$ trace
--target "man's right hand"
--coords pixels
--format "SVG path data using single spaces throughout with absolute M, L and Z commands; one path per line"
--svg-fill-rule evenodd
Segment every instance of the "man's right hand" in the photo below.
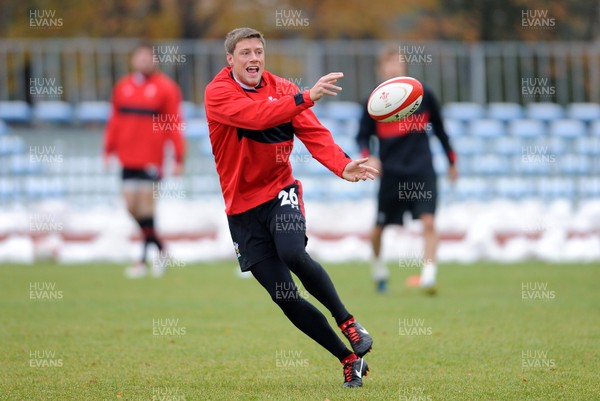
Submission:
M 343 78 L 344 74 L 341 72 L 334 72 L 326 75 L 320 78 L 317 82 L 310 90 L 310 97 L 313 102 L 320 100 L 324 95 L 337 96 L 337 93 L 334 91 L 340 91 L 343 89 L 341 87 L 334 85 L 338 79 Z
M 378 170 L 366 164 L 369 158 L 360 158 L 362 159 L 353 160 L 346 165 L 342 173 L 342 178 L 348 181 L 353 182 L 364 181 L 368 179 L 374 180 L 375 175 L 379 174 Z

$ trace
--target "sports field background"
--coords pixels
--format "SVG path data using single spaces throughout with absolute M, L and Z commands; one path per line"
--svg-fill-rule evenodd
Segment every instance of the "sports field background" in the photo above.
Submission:
M 125 280 L 121 265 L 61 265 L 5 266 L 0 270 L 0 356 L 0 400 L 10 400 L 462 400 L 590 400 L 598 398 L 597 373 L 600 366 L 597 343 L 600 336 L 600 296 L 597 290 L 600 271 L 594 264 L 505 264 L 441 265 L 438 296 L 430 297 L 404 286 L 404 280 L 419 270 L 392 264 L 392 278 L 388 294 L 376 294 L 371 286 L 367 264 L 335 264 L 326 266 L 349 310 L 357 316 L 374 337 L 374 349 L 366 358 L 372 368 L 361 389 L 341 389 L 341 364 L 293 327 L 254 280 L 236 277 L 234 263 L 210 263 L 171 269 L 163 279 Z M 301 287 L 301 293 L 314 301 Z

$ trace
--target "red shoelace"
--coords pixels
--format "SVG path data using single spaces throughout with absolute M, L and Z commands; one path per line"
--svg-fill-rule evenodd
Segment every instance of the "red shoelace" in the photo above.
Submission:
M 353 362 L 350 362 L 344 365 L 344 370 L 345 382 L 349 382 L 352 381 L 352 370 Z
M 360 340 L 360 336 L 356 329 L 355 325 L 351 325 L 344 329 L 345 333 L 352 343 L 356 343 Z

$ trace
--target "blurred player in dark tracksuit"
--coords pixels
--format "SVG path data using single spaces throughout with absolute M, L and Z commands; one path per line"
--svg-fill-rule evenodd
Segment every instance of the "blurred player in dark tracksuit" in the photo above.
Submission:
M 344 387 L 362 386 L 362 377 L 368 373 L 368 367 L 362 356 L 371 350 L 372 338 L 343 305 L 327 272 L 304 250 L 307 242 L 301 183 L 293 177 L 291 165 L 288 157 L 282 157 L 282 152 L 290 153 L 295 136 L 302 141 L 315 158 L 339 177 L 354 182 L 373 178 L 377 170 L 364 165 L 367 159 L 351 160 L 334 142 L 331 134 L 318 120 L 310 108 L 324 95 L 333 95 L 342 88 L 334 85 L 344 74 L 331 73 L 323 77 L 309 90 L 300 91 L 296 85 L 269 72 L 264 69 L 265 42 L 261 33 L 251 28 L 238 28 L 229 33 L 225 41 L 226 58 L 229 66 L 222 69 L 205 89 L 205 104 L 211 143 L 225 203 L 227 216 L 236 255 L 242 271 L 249 271 L 269 293 L 271 298 L 295 326 L 335 356 L 343 365 Z M 307 291 L 328 309 L 351 344 L 352 351 L 343 343 L 320 311 L 300 295 L 290 273 L 295 273 Z
M 147 275 L 146 257 L 148 246 L 153 243 L 159 249 L 159 257 L 152 265 L 152 272 L 156 277 L 164 274 L 168 258 L 163 251 L 163 245 L 156 233 L 154 220 L 155 208 L 155 186 L 162 179 L 165 146 L 168 141 L 173 143 L 176 164 L 173 172 L 176 176 L 182 173 L 185 148 L 184 140 L 180 131 L 180 115 L 181 93 L 176 83 L 164 74 L 157 71 L 152 46 L 148 44 L 140 44 L 134 50 L 131 57 L 132 73 L 121 79 L 114 87 L 112 97 L 112 112 L 106 131 L 104 141 L 104 156 L 106 166 L 112 154 L 116 154 L 122 167 L 123 192 L 128 210 L 140 227 L 144 238 L 144 244 L 141 260 L 126 269 L 126 275 L 131 278 L 138 278 Z
M 378 200 L 378 210 L 375 225 L 371 234 L 373 253 L 372 275 L 378 290 L 382 292 L 386 290 L 389 271 L 381 257 L 382 234 L 386 226 L 392 224 L 403 225 L 403 214 L 408 211 L 415 218 L 419 218 L 423 226 L 424 248 L 422 256 L 423 262 L 420 277 L 413 281 L 432 294 L 435 290 L 437 266 L 436 262 L 437 236 L 434 217 L 436 209 L 437 189 L 437 180 L 429 144 L 429 137 L 431 133 L 439 139 L 449 162 L 449 178 L 453 183 L 457 178 L 456 157 L 444 128 L 439 106 L 432 92 L 425 85 L 422 103 L 414 114 L 398 122 L 386 123 L 377 122 L 368 115 L 365 104 L 357 140 L 362 157 L 369 156 L 369 164 L 381 171 L 381 179 Z M 398 76 L 406 76 L 406 68 L 397 47 L 386 47 L 378 56 L 378 77 L 383 81 Z M 379 159 L 370 155 L 371 136 L 376 136 L 379 142 Z

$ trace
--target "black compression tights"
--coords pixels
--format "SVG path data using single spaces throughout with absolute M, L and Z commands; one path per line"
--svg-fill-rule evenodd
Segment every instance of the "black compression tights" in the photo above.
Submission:
M 332 328 L 323 314 L 303 297 L 304 293 L 298 292 L 289 270 L 298 276 L 304 288 L 330 311 L 339 325 L 351 316 L 340 300 L 328 274 L 322 267 L 308 255 L 304 249 L 304 237 L 300 244 L 290 238 L 295 236 L 291 235 L 287 241 L 275 240 L 279 257 L 272 257 L 255 264 L 250 271 L 258 281 L 269 293 L 273 301 L 280 307 L 291 322 L 299 329 L 339 359 L 343 359 L 352 353 L 344 344 Z

